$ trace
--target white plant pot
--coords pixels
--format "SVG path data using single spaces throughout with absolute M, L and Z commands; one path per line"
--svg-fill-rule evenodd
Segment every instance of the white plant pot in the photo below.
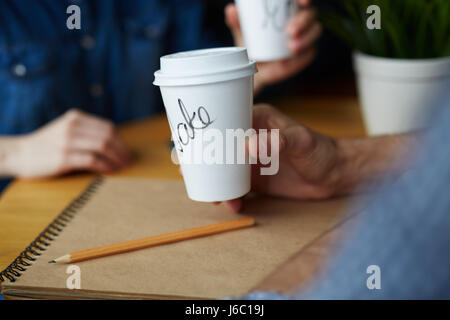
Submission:
M 381 58 L 355 52 L 353 57 L 355 71 L 357 75 L 357 81 L 360 100 L 367 133 L 371 136 L 389 134 L 402 133 L 424 128 L 427 126 L 430 115 L 435 107 L 444 104 L 445 95 L 450 88 L 450 57 L 419 60 L 409 60 L 386 58 Z

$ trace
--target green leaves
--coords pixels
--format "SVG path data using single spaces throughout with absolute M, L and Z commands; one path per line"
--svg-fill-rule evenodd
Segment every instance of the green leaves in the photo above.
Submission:
M 450 0 L 335 0 L 329 5 L 323 5 L 319 7 L 319 16 L 324 26 L 334 33 L 355 49 L 374 56 L 408 59 L 420 59 L 450 56 Z M 381 30 L 371 30 L 367 28 L 366 22 L 370 15 L 365 12 L 370 5 L 378 5 L 381 10 Z

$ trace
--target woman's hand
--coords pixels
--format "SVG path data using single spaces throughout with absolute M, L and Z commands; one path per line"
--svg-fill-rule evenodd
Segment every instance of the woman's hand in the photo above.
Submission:
M 267 85 L 273 84 L 291 77 L 305 68 L 312 62 L 316 54 L 314 46 L 315 41 L 319 38 L 322 32 L 322 26 L 316 19 L 316 11 L 311 5 L 311 0 L 297 0 L 302 9 L 298 11 L 296 15 L 289 21 L 286 31 L 290 37 L 288 45 L 290 49 L 295 55 L 290 58 L 278 61 L 257 63 L 258 72 L 255 76 L 255 94 Z M 234 4 L 229 4 L 225 10 L 226 22 L 232 33 L 236 46 L 243 46 L 244 42 L 240 26 L 237 8 Z
M 118 135 L 114 126 L 111 122 L 76 110 L 71 110 L 40 129 L 30 134 L 9 140 L 9 149 L 2 152 L 5 159 L 2 163 L 7 163 L 3 172 L 12 176 L 28 178 L 51 177 L 74 171 L 83 170 L 101 173 L 106 173 L 120 169 L 130 163 L 131 159 L 130 153 Z

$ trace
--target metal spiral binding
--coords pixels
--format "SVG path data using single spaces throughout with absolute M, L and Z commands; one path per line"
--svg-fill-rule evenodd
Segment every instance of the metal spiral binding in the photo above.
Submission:
M 61 233 L 68 222 L 72 219 L 79 209 L 81 209 L 91 197 L 93 193 L 95 193 L 104 180 L 102 177 L 97 177 L 85 190 L 82 194 L 72 201 L 70 205 L 66 208 L 46 227 L 44 231 L 39 234 L 8 267 L 0 273 L 0 283 L 7 279 L 12 282 L 15 282 L 18 277 L 40 256 L 42 251 L 45 251 L 50 244 L 51 241 Z

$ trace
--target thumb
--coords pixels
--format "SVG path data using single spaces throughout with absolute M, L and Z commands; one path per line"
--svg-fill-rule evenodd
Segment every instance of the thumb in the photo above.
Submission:
M 336 140 L 332 138 L 310 130 L 307 128 L 299 125 L 286 128 L 280 132 L 280 137 L 284 142 L 281 152 L 287 155 L 292 166 L 308 181 L 313 182 L 322 180 L 331 170 L 337 163 L 338 159 L 338 153 Z
M 230 30 L 233 36 L 234 40 L 236 46 L 242 46 L 244 45 L 239 19 L 238 12 L 236 7 L 235 4 L 230 4 L 226 6 L 225 11 L 225 17 L 226 23 Z
M 310 0 L 298 0 L 298 4 L 303 8 L 310 7 L 312 5 L 312 1 Z
M 280 131 L 280 140 L 284 141 L 283 145 L 283 149 L 280 151 L 285 153 L 292 157 L 296 158 L 300 158 L 309 157 L 314 148 L 315 143 L 314 138 L 310 130 L 305 127 L 298 125 L 294 126 L 288 127 Z

